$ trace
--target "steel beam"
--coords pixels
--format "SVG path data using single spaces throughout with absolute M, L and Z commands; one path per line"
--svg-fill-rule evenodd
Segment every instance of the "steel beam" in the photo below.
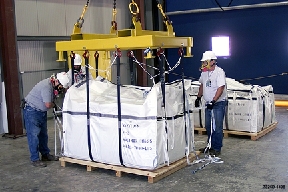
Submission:
M 22 112 L 19 106 L 21 101 L 20 97 L 19 76 L 17 49 L 17 44 L 16 37 L 17 39 L 16 26 L 15 11 L 14 0 L 0 0 L 0 16 L 1 20 L 0 31 L 0 46 L 2 55 L 2 59 L 3 67 L 2 65 L 5 87 L 5 92 L 7 107 L 8 127 L 9 135 L 16 137 L 23 134 Z

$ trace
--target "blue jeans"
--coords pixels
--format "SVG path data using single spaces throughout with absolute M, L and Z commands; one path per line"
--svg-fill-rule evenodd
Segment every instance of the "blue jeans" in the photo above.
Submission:
M 215 130 L 212 129 L 211 146 L 211 148 L 217 151 L 221 151 L 221 149 L 223 145 L 222 143 L 223 139 L 223 124 L 225 112 L 227 104 L 227 101 L 219 101 L 221 102 L 216 102 L 212 110 L 206 108 L 205 111 L 205 127 L 207 132 L 208 138 L 207 142 L 209 142 L 209 140 L 211 133 L 211 121 L 212 111 L 213 111 L 215 123 Z
M 49 154 L 50 150 L 48 147 L 48 143 L 47 124 L 47 112 L 39 111 L 27 105 L 26 105 L 23 111 L 24 113 L 24 117 L 25 127 L 27 135 L 28 144 L 30 153 L 30 159 L 31 161 L 35 161 L 39 160 L 39 152 L 43 155 Z

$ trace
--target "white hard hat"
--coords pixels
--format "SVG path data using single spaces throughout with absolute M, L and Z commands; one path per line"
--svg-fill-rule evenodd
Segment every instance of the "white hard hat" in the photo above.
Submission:
M 60 72 L 62 73 L 57 73 L 56 79 L 57 78 L 59 82 L 60 83 L 62 84 L 64 88 L 68 88 L 69 84 L 69 78 L 67 73 L 65 72 Z
M 81 65 L 82 63 L 82 59 L 80 55 L 79 54 L 75 54 L 74 62 L 74 66 L 77 65 Z
M 205 54 L 204 52 L 201 60 L 202 61 L 204 61 L 213 59 L 217 59 L 217 58 L 214 52 L 212 51 L 205 51 Z

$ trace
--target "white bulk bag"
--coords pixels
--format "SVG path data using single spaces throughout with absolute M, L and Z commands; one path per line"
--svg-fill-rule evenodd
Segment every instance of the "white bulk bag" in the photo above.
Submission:
M 160 83 L 152 87 L 122 86 L 120 90 L 121 110 L 121 123 L 118 119 L 117 86 L 100 78 L 89 81 L 90 129 L 90 136 L 88 137 L 87 119 L 86 84 L 73 86 L 68 90 L 64 99 L 63 108 L 63 123 L 64 155 L 69 157 L 86 160 L 92 160 L 98 162 L 152 170 L 174 161 L 178 160 L 185 156 L 186 137 L 183 110 L 182 84 L 176 83 L 165 86 L 166 90 L 165 101 L 165 112 L 162 107 L 163 100 Z M 90 156 L 88 144 L 90 140 Z M 162 117 L 167 117 L 166 122 Z M 186 83 L 188 88 L 190 83 Z

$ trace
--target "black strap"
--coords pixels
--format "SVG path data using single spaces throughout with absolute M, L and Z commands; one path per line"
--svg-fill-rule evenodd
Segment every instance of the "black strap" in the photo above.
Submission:
M 133 58 L 131 54 L 129 57 L 129 63 L 130 71 L 131 85 L 135 85 L 134 79 L 133 66 Z
M 74 63 L 75 55 L 72 50 L 71 54 L 70 59 L 71 57 L 71 67 L 72 75 L 71 73 L 72 79 L 72 86 L 74 83 Z
M 99 63 L 99 54 L 97 50 L 94 55 L 95 59 L 96 75 L 96 79 L 98 77 L 98 73 Z M 87 73 L 86 72 L 86 74 L 87 74 Z
M 183 113 L 184 117 L 185 133 L 185 138 L 186 146 L 188 146 L 188 140 L 187 129 L 187 125 L 186 120 L 187 122 L 186 115 L 187 111 L 186 110 L 186 99 L 185 94 L 186 96 L 185 89 L 184 78 L 184 74 L 183 63 L 182 65 L 182 80 L 181 78 L 182 83 L 183 97 Z M 183 58 L 183 51 L 181 55 L 181 61 Z
M 91 142 L 90 125 L 90 113 L 89 96 L 89 75 L 86 75 L 86 84 L 87 106 L 87 115 L 86 113 L 87 119 L 87 134 L 88 138 L 87 141 L 88 139 L 89 156 L 92 162 L 93 160 L 94 162 L 91 149 Z M 85 61 L 85 66 L 86 74 L 89 74 L 89 58 L 87 54 L 87 53 L 86 51 L 84 55 Z
M 202 119 L 202 110 L 200 108 L 199 113 L 199 119 L 200 127 L 203 128 Z
M 160 77 L 161 87 L 163 100 L 162 101 L 162 107 L 166 108 L 165 107 L 165 71 L 164 66 L 165 68 L 164 58 L 163 54 L 161 54 L 159 55 L 160 69 Z
M 160 78 L 162 94 L 162 106 L 160 106 L 164 108 L 164 119 L 166 119 L 166 115 L 165 102 L 166 102 L 165 97 L 165 63 L 163 53 L 161 53 L 157 56 L 159 57 L 160 68 L 159 72 L 160 70 Z M 167 123 L 165 120 L 165 130 L 166 134 L 168 134 Z M 168 150 L 168 137 L 167 139 L 167 152 Z
M 119 144 L 119 158 L 121 165 L 123 165 L 122 148 L 122 140 L 121 133 L 122 135 L 121 124 L 121 108 L 120 91 L 120 55 L 116 55 L 117 59 L 116 57 L 117 71 L 117 98 L 118 114 L 118 128 Z

